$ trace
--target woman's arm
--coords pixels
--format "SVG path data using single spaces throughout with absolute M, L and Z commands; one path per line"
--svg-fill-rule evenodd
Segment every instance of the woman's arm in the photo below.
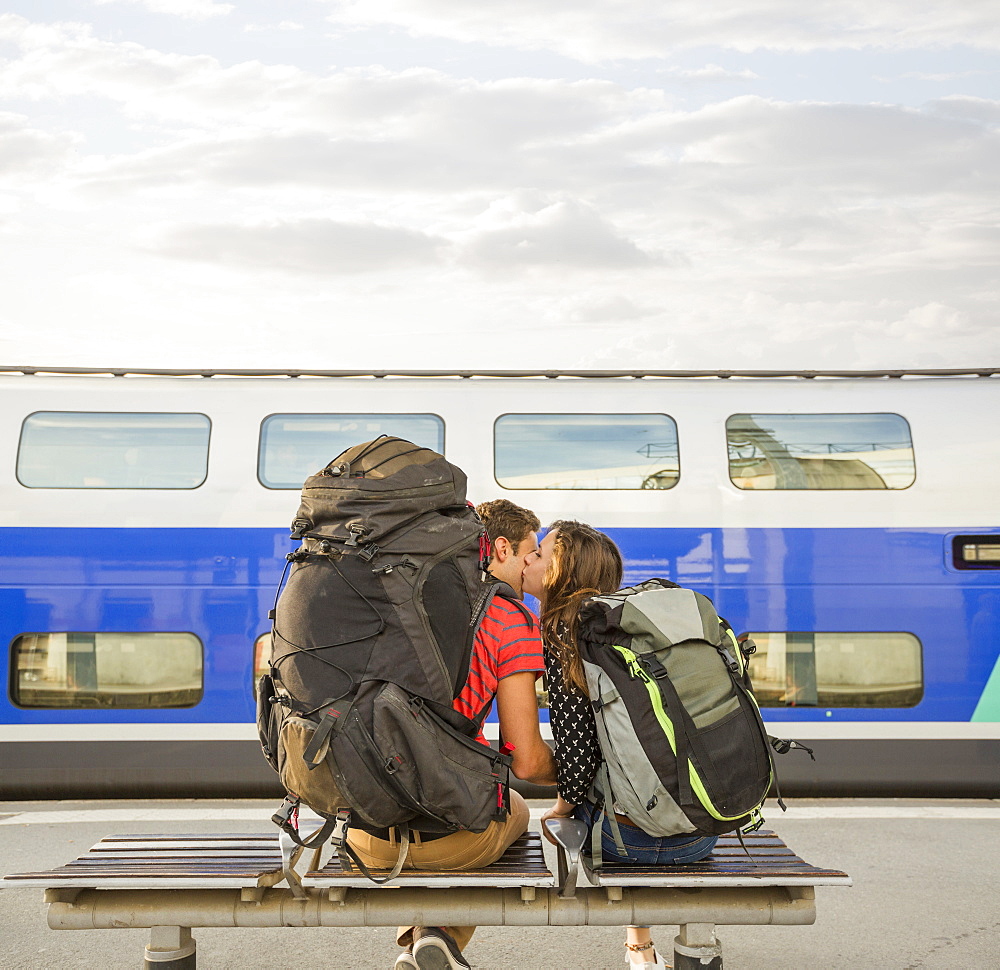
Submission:
M 550 818 L 568 818 L 572 817 L 575 806 L 566 801 L 562 796 L 558 796 L 555 804 L 542 815 L 540 819 L 541 825 L 541 832 L 548 841 L 554 845 L 559 845 L 556 841 L 549 833 L 544 821 Z

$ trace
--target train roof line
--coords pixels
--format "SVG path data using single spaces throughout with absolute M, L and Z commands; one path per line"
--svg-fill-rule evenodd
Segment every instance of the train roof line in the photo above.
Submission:
M 689 378 L 799 378 L 896 379 L 910 377 L 995 377 L 1000 375 L 1000 368 L 979 367 L 939 369 L 833 370 L 552 370 L 487 370 L 481 369 L 423 370 L 225 369 L 209 368 L 175 369 L 153 368 L 34 366 L 0 365 L 0 374 L 130 377 L 203 377 L 342 378 L 527 378 L 634 379 L 657 378 L 674 379 Z

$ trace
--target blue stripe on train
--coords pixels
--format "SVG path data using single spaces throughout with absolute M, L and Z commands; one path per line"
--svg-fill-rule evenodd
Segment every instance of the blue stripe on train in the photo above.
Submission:
M 1000 572 L 957 571 L 949 565 L 950 534 L 999 531 L 964 527 L 957 529 L 610 529 L 626 557 L 627 583 L 658 575 L 706 592 L 738 631 L 903 631 L 915 634 L 923 643 L 925 693 L 920 705 L 903 709 L 836 709 L 829 717 L 825 710 L 768 708 L 768 720 L 970 720 L 995 664 L 1000 643 Z M 201 703 L 190 709 L 127 711 L 27 711 L 0 699 L 0 723 L 226 722 L 251 719 L 250 668 L 253 640 L 268 628 L 266 617 L 290 542 L 285 529 L 46 529 L 0 528 L 0 635 L 8 642 L 20 633 L 54 631 L 191 631 L 206 645 L 205 692 Z

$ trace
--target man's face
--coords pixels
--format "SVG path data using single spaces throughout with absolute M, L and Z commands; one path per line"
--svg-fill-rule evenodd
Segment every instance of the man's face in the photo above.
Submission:
M 516 564 L 516 584 L 512 584 L 518 593 L 523 593 L 522 579 L 523 571 L 526 565 L 528 558 L 536 552 L 539 546 L 537 535 L 536 533 L 529 533 L 527 537 L 519 544 L 513 558 Z
M 526 561 L 538 548 L 537 534 L 529 533 L 527 537 L 521 541 L 515 549 L 507 540 L 502 540 L 503 544 L 502 550 L 498 539 L 498 547 L 494 551 L 494 556 L 490 571 L 495 577 L 507 583 L 518 594 L 522 594 L 522 574 Z
M 541 545 L 526 557 L 522 577 L 522 591 L 537 598 L 541 598 L 545 574 L 552 556 L 553 548 L 557 532 L 551 530 L 542 541 Z

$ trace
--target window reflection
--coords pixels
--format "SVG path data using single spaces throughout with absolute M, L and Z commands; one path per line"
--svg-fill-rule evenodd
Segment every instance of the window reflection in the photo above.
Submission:
M 258 684 L 261 677 L 269 672 L 270 663 L 271 632 L 269 631 L 256 638 L 254 645 L 252 678 L 254 697 L 256 698 L 258 690 Z
M 265 487 L 276 489 L 300 489 L 306 478 L 322 469 L 334 458 L 346 449 L 384 434 L 396 436 L 441 453 L 444 449 L 444 422 L 435 414 L 341 414 L 272 414 L 262 422 L 258 463 L 258 478 Z
M 913 634 L 898 632 L 836 633 L 826 632 L 754 632 L 749 635 L 758 647 L 750 659 L 750 671 L 755 695 L 761 707 L 804 706 L 831 708 L 874 708 L 909 707 L 918 704 L 923 694 L 921 642 Z
M 18 706 L 36 708 L 162 708 L 194 706 L 202 697 L 203 653 L 201 641 L 191 633 L 113 633 L 69 632 L 20 635 L 12 645 L 12 672 L 11 695 Z
M 17 460 L 17 479 L 23 486 L 34 488 L 194 489 L 204 482 L 207 474 L 210 422 L 206 415 L 194 413 L 35 412 L 23 421 Z
M 669 489 L 676 485 L 679 475 L 677 424 L 665 414 L 507 414 L 495 422 L 495 477 L 502 487 L 512 489 Z
M 963 535 L 954 537 L 952 542 L 953 558 L 954 565 L 959 569 L 1000 569 L 1000 536 L 988 535 Z
M 797 489 L 903 489 L 913 484 L 916 475 L 910 429 L 904 418 L 895 414 L 735 414 L 727 420 L 730 478 L 738 488 L 756 490 Z

